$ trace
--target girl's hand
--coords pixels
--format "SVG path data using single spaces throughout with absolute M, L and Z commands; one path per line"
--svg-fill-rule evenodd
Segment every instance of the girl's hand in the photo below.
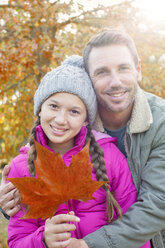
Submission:
M 9 182 L 10 183 L 7 183 L 7 179 L 10 168 L 10 166 L 8 165 L 6 165 L 3 170 L 2 174 L 2 178 L 0 186 L 0 206 L 3 210 L 8 216 L 12 216 L 16 214 L 20 209 L 20 203 L 19 205 L 20 200 L 20 196 L 18 192 L 13 184 Z
M 70 231 L 74 231 L 76 228 L 77 227 L 73 224 L 69 224 L 69 222 L 79 222 L 80 220 L 79 218 L 75 216 L 73 212 L 68 213 L 70 214 L 63 214 L 57 215 L 51 218 L 52 219 L 47 219 L 45 223 L 44 237 L 44 241 L 47 247 L 50 248 L 60 248 L 67 247 L 69 244 L 71 240 L 71 236 Z
M 69 245 L 68 244 L 67 248 L 89 248 L 85 241 L 83 239 L 79 239 L 71 238 Z

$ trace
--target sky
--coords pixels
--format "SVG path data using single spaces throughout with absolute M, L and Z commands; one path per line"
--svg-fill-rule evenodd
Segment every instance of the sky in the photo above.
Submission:
M 162 21 L 163 19 L 165 23 L 165 1 L 163 0 L 136 0 L 135 3 L 136 6 L 143 9 L 146 14 L 147 18 L 150 20 L 157 21 L 161 20 Z
M 134 2 L 134 6 L 139 8 L 143 10 L 145 15 L 146 15 L 147 19 L 151 21 L 160 21 L 164 20 L 165 22 L 165 1 L 163 0 L 135 0 Z M 88 6 L 89 8 L 96 5 L 98 3 L 105 5 L 109 5 L 111 3 L 119 3 L 123 1 L 121 0 L 84 0 L 80 2 L 83 3 L 86 7 Z
M 135 6 L 143 10 L 148 20 L 156 22 L 157 21 L 164 21 L 165 23 L 165 0 L 134 0 L 134 6 Z M 83 4 L 86 8 L 90 9 L 97 5 L 98 3 L 102 4 L 106 6 L 106 5 L 118 3 L 124 1 L 122 0 L 76 0 L 74 1 L 78 1 Z M 6 3 L 9 1 L 7 0 L 0 0 L 0 4 Z M 61 2 L 69 2 L 69 0 L 61 0 Z M 50 0 L 52 2 L 56 0 Z

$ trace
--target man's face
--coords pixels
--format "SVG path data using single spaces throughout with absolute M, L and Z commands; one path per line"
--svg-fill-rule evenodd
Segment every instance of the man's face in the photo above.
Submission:
M 109 46 L 100 47 L 96 48 L 93 48 L 89 56 L 89 73 L 93 83 L 96 92 L 100 110 L 104 108 L 104 111 L 113 112 L 119 113 L 120 112 L 126 111 L 132 107 L 136 92 L 138 83 L 141 79 L 140 61 L 136 68 L 132 55 L 129 50 L 126 46 L 122 45 L 111 45 Z

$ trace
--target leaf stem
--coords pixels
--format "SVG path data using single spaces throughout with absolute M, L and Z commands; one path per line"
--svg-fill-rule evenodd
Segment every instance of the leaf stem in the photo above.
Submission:
M 69 215 L 70 210 L 69 209 L 69 205 L 67 200 L 66 204 L 68 213 Z M 70 220 L 69 222 L 66 223 L 70 224 Z
M 66 203 L 68 213 L 69 215 L 70 210 L 69 209 L 68 200 Z

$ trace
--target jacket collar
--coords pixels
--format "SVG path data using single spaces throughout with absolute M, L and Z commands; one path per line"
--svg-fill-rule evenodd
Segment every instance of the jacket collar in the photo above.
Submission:
M 54 152 L 48 145 L 48 139 L 41 126 L 42 125 L 37 125 L 39 126 L 35 127 L 36 137 L 37 142 L 38 142 L 43 146 L 47 148 L 49 150 L 53 152 Z M 74 145 L 73 150 L 76 146 L 77 149 L 79 146 L 79 150 L 81 150 L 85 143 L 87 132 L 87 130 L 85 126 L 83 126 L 80 131 L 75 138 L 75 147 Z
M 130 132 L 133 133 L 139 133 L 144 132 L 148 130 L 150 126 L 153 122 L 152 112 L 151 111 L 150 106 L 146 97 L 143 90 L 139 87 L 138 86 L 137 92 L 134 103 L 134 105 L 131 117 L 128 126 L 129 124 Z
M 153 121 L 152 113 L 148 102 L 143 90 L 138 86 L 137 93 L 135 99 L 131 117 L 128 123 L 128 126 L 131 133 L 139 133 L 144 132 L 148 130 Z M 92 128 L 98 131 L 104 132 L 104 129 L 103 124 L 100 117 L 98 113 L 97 113 L 95 122 Z

